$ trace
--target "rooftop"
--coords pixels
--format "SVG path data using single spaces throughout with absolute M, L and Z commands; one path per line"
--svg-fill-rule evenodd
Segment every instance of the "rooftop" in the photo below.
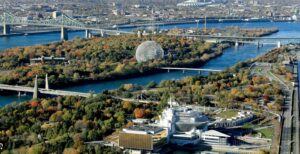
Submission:
M 154 126 L 144 125 L 134 125 L 136 126 L 132 126 L 128 128 L 124 128 L 123 131 L 127 133 L 143 134 L 155 134 L 160 132 L 164 130 L 163 128 Z
M 228 138 L 231 136 L 228 135 L 215 130 L 210 130 L 205 132 L 201 135 L 207 136 L 211 136 L 224 137 Z

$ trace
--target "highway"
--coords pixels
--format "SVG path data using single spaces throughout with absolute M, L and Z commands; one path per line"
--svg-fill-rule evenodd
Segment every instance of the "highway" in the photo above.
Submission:
M 292 115 L 293 119 L 292 119 L 294 124 L 293 135 L 293 153 L 297 154 L 298 153 L 300 154 L 300 147 L 299 149 L 300 143 L 300 132 L 299 134 L 300 129 L 300 125 L 299 108 L 299 92 L 298 69 L 298 62 L 295 66 L 294 64 L 294 79 L 296 80 L 295 83 L 294 89 L 293 102 L 293 110 Z M 298 59 L 300 58 L 299 56 Z
M 295 84 L 296 86 L 289 90 L 284 86 L 285 91 L 288 91 L 288 95 L 284 102 L 283 109 L 283 115 L 282 113 L 283 119 L 283 124 L 282 129 L 280 150 L 280 154 L 288 154 L 292 153 L 296 154 L 299 153 L 299 111 L 298 88 L 298 84 Z M 295 63 L 293 73 L 294 71 L 294 76 L 297 80 L 298 76 L 298 65 L 296 64 Z M 293 127 L 292 123 L 296 124 L 294 129 L 293 131 Z
M 288 154 L 290 153 L 291 137 L 291 103 L 291 93 L 289 90 L 289 96 L 285 99 L 283 107 L 284 111 L 283 112 L 283 122 L 281 138 L 280 153 L 281 154 Z

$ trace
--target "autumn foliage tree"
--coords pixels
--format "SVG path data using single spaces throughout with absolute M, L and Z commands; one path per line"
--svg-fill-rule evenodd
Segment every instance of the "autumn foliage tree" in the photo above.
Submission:
M 143 118 L 144 117 L 146 113 L 145 114 L 145 109 L 140 108 L 136 108 L 134 111 L 135 118 Z

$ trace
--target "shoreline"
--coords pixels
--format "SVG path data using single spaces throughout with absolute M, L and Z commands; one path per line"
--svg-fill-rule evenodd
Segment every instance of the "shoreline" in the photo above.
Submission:
M 195 24 L 197 23 L 193 20 L 186 20 L 184 21 L 179 21 L 163 22 L 159 22 L 152 24 L 147 23 L 129 24 L 122 24 L 116 26 L 120 29 L 133 28 L 153 26 L 165 26 L 181 24 Z M 286 20 L 280 21 L 274 21 L 270 19 L 265 19 L 259 20 L 261 19 L 255 20 L 249 20 L 247 21 L 243 19 L 207 19 L 207 23 L 249 23 L 264 22 L 262 23 L 271 22 L 296 22 L 294 21 L 290 21 Z M 205 23 L 202 21 L 198 22 L 201 23 Z

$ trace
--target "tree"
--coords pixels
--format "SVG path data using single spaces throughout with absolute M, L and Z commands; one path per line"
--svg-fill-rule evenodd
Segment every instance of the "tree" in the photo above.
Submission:
M 292 81 L 293 77 L 292 73 L 288 72 L 286 75 L 286 79 L 289 81 Z
M 37 144 L 32 146 L 28 149 L 28 153 L 33 154 L 42 154 L 43 152 L 43 146 L 41 144 Z
M 74 148 L 65 148 L 63 152 L 63 154 L 79 154 L 79 152 Z
M 136 108 L 134 111 L 134 114 L 136 118 L 143 118 L 145 115 L 145 110 L 140 108 Z
M 68 121 L 70 121 L 72 117 L 72 115 L 69 111 L 65 111 L 63 115 L 62 114 L 62 119 L 67 122 Z
M 128 112 L 132 111 L 133 107 L 132 103 L 127 101 L 124 101 L 123 104 L 123 109 L 127 110 Z
M 153 81 L 149 82 L 146 86 L 147 89 L 155 88 L 157 85 L 157 83 Z

